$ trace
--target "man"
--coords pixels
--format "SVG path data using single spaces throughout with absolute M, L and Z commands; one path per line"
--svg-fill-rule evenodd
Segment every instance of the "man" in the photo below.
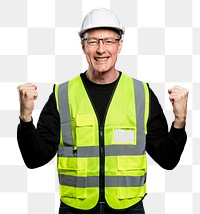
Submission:
M 124 29 L 116 17 L 111 11 L 104 9 L 97 9 L 90 12 L 85 18 L 79 33 L 82 47 L 88 63 L 88 70 L 68 82 L 54 86 L 54 89 L 42 111 L 36 129 L 32 121 L 32 112 L 34 108 L 34 101 L 37 97 L 37 86 L 33 84 L 20 85 L 18 88 L 20 96 L 20 123 L 18 127 L 18 141 L 22 156 L 28 168 L 40 167 L 48 162 L 57 154 L 57 163 L 60 186 L 61 205 L 58 214 L 91 213 L 131 213 L 144 214 L 142 200 L 146 194 L 146 177 L 147 173 L 146 152 L 160 165 L 166 169 L 173 169 L 178 163 L 186 142 L 186 135 L 185 130 L 188 90 L 176 86 L 169 90 L 169 98 L 172 104 L 175 118 L 169 133 L 167 123 L 161 107 L 155 95 L 146 83 L 133 79 L 115 68 L 117 57 L 122 49 Z

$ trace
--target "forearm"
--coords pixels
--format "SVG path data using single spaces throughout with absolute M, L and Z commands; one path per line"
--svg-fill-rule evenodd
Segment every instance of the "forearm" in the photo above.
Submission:
M 185 127 L 186 123 L 186 118 L 175 118 L 174 123 L 173 124 L 174 128 L 181 129 Z
M 170 131 L 170 132 L 165 135 L 156 138 L 156 135 L 154 139 L 152 138 L 148 140 L 147 139 L 147 143 L 146 148 L 149 154 L 159 165 L 165 169 L 171 170 L 171 169 L 175 168 L 179 161 L 185 145 L 187 138 L 184 128 L 180 129 L 173 128 L 173 124 L 170 130 Z
M 21 121 L 18 127 L 17 134 L 18 143 L 23 159 L 25 163 L 28 168 L 36 168 L 44 165 L 50 161 L 55 155 L 57 151 L 57 146 L 56 144 L 48 143 L 46 139 L 44 137 L 40 136 L 32 121 L 27 123 L 25 123 Z

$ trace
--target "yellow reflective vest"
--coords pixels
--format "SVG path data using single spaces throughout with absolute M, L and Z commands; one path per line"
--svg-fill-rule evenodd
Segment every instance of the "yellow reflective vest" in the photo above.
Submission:
M 149 111 L 149 92 L 147 84 L 132 78 L 122 73 L 109 104 L 106 115 L 104 124 L 100 124 L 90 99 L 80 76 L 78 76 L 71 80 L 65 83 L 55 85 L 54 93 L 56 98 L 57 108 L 60 115 L 60 141 L 57 158 L 57 164 L 60 186 L 60 194 L 62 202 L 72 207 L 85 210 L 93 208 L 98 202 L 100 194 L 104 194 L 106 201 L 111 208 L 116 209 L 125 209 L 135 204 L 141 200 L 146 193 L 146 183 L 147 165 L 145 148 L 145 144 L 147 129 L 147 122 Z M 102 174 L 105 188 L 101 190 Z

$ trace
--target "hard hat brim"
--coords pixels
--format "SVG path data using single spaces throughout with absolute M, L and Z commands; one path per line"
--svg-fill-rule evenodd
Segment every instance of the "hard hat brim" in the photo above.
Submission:
M 83 38 L 85 33 L 91 30 L 100 29 L 111 30 L 117 33 L 121 36 L 125 33 L 125 30 L 120 28 L 114 27 L 103 26 L 99 26 L 97 27 L 91 27 L 83 30 L 79 32 L 78 33 L 81 39 L 82 38 Z

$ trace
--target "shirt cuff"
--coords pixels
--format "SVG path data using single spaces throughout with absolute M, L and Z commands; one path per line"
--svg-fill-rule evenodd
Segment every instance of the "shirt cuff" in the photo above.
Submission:
M 185 125 L 184 127 L 179 129 L 174 127 L 174 123 L 172 123 L 170 131 L 170 135 L 174 137 L 172 138 L 177 138 L 175 139 L 180 138 L 182 138 L 184 135 L 184 138 L 186 134 L 185 129 Z
M 33 117 L 30 122 L 24 122 L 19 116 L 20 122 L 20 124 L 19 125 L 21 130 L 26 131 L 24 132 L 29 132 L 34 130 Z

